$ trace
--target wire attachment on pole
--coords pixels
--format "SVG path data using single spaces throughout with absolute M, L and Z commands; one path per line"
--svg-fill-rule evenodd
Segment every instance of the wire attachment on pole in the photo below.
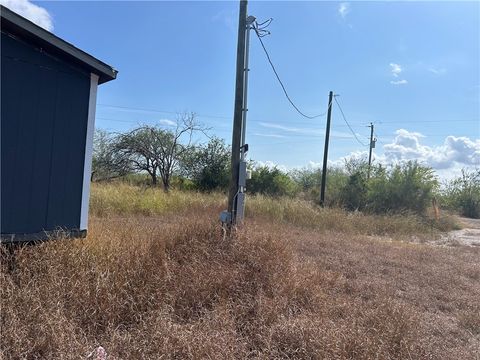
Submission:
M 269 19 L 261 23 L 259 23 L 256 20 L 252 26 L 256 33 L 259 38 L 267 36 L 271 34 L 271 32 L 267 30 L 266 30 L 273 20 L 273 18 L 269 18 Z

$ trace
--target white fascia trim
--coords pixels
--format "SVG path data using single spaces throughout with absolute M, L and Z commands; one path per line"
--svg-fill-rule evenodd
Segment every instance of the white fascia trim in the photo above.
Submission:
M 88 115 L 85 150 L 84 165 L 83 182 L 82 195 L 81 210 L 80 225 L 79 230 L 87 230 L 88 224 L 89 197 L 90 193 L 90 187 L 92 164 L 93 142 L 95 123 L 96 102 L 97 96 L 97 89 L 99 77 L 98 75 L 92 73 L 91 75 L 88 111 Z

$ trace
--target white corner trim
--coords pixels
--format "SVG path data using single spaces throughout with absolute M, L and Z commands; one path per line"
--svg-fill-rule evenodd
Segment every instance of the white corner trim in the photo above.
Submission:
M 83 178 L 82 199 L 81 203 L 80 230 L 87 230 L 88 224 L 89 196 L 90 194 L 90 186 L 92 163 L 93 142 L 95 123 L 96 100 L 97 96 L 97 89 L 99 76 L 92 73 L 91 76 L 88 109 L 88 115 L 85 147 L 84 168 Z

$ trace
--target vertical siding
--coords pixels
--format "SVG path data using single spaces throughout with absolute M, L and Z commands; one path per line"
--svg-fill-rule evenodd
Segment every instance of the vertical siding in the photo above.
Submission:
M 80 224 L 80 230 L 87 230 L 88 224 L 89 201 L 92 166 L 93 143 L 94 137 L 97 90 L 99 77 L 95 74 L 92 73 L 90 82 L 89 99 L 88 115 L 86 137 L 85 147 L 84 166 L 81 207 Z
M 90 75 L 53 58 L 9 37 L 2 33 L 1 86 L 1 214 L 2 233 L 32 233 L 59 228 L 79 229 L 85 142 L 87 124 Z

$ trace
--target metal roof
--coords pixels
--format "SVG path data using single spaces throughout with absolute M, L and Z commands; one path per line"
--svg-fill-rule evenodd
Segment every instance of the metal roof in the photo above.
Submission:
M 118 71 L 112 67 L 53 34 L 7 8 L 0 5 L 1 23 L 1 31 L 12 36 L 17 37 L 25 41 L 67 61 L 74 63 L 81 67 L 89 70 L 89 71 L 98 75 L 100 84 L 111 80 L 115 79 Z

